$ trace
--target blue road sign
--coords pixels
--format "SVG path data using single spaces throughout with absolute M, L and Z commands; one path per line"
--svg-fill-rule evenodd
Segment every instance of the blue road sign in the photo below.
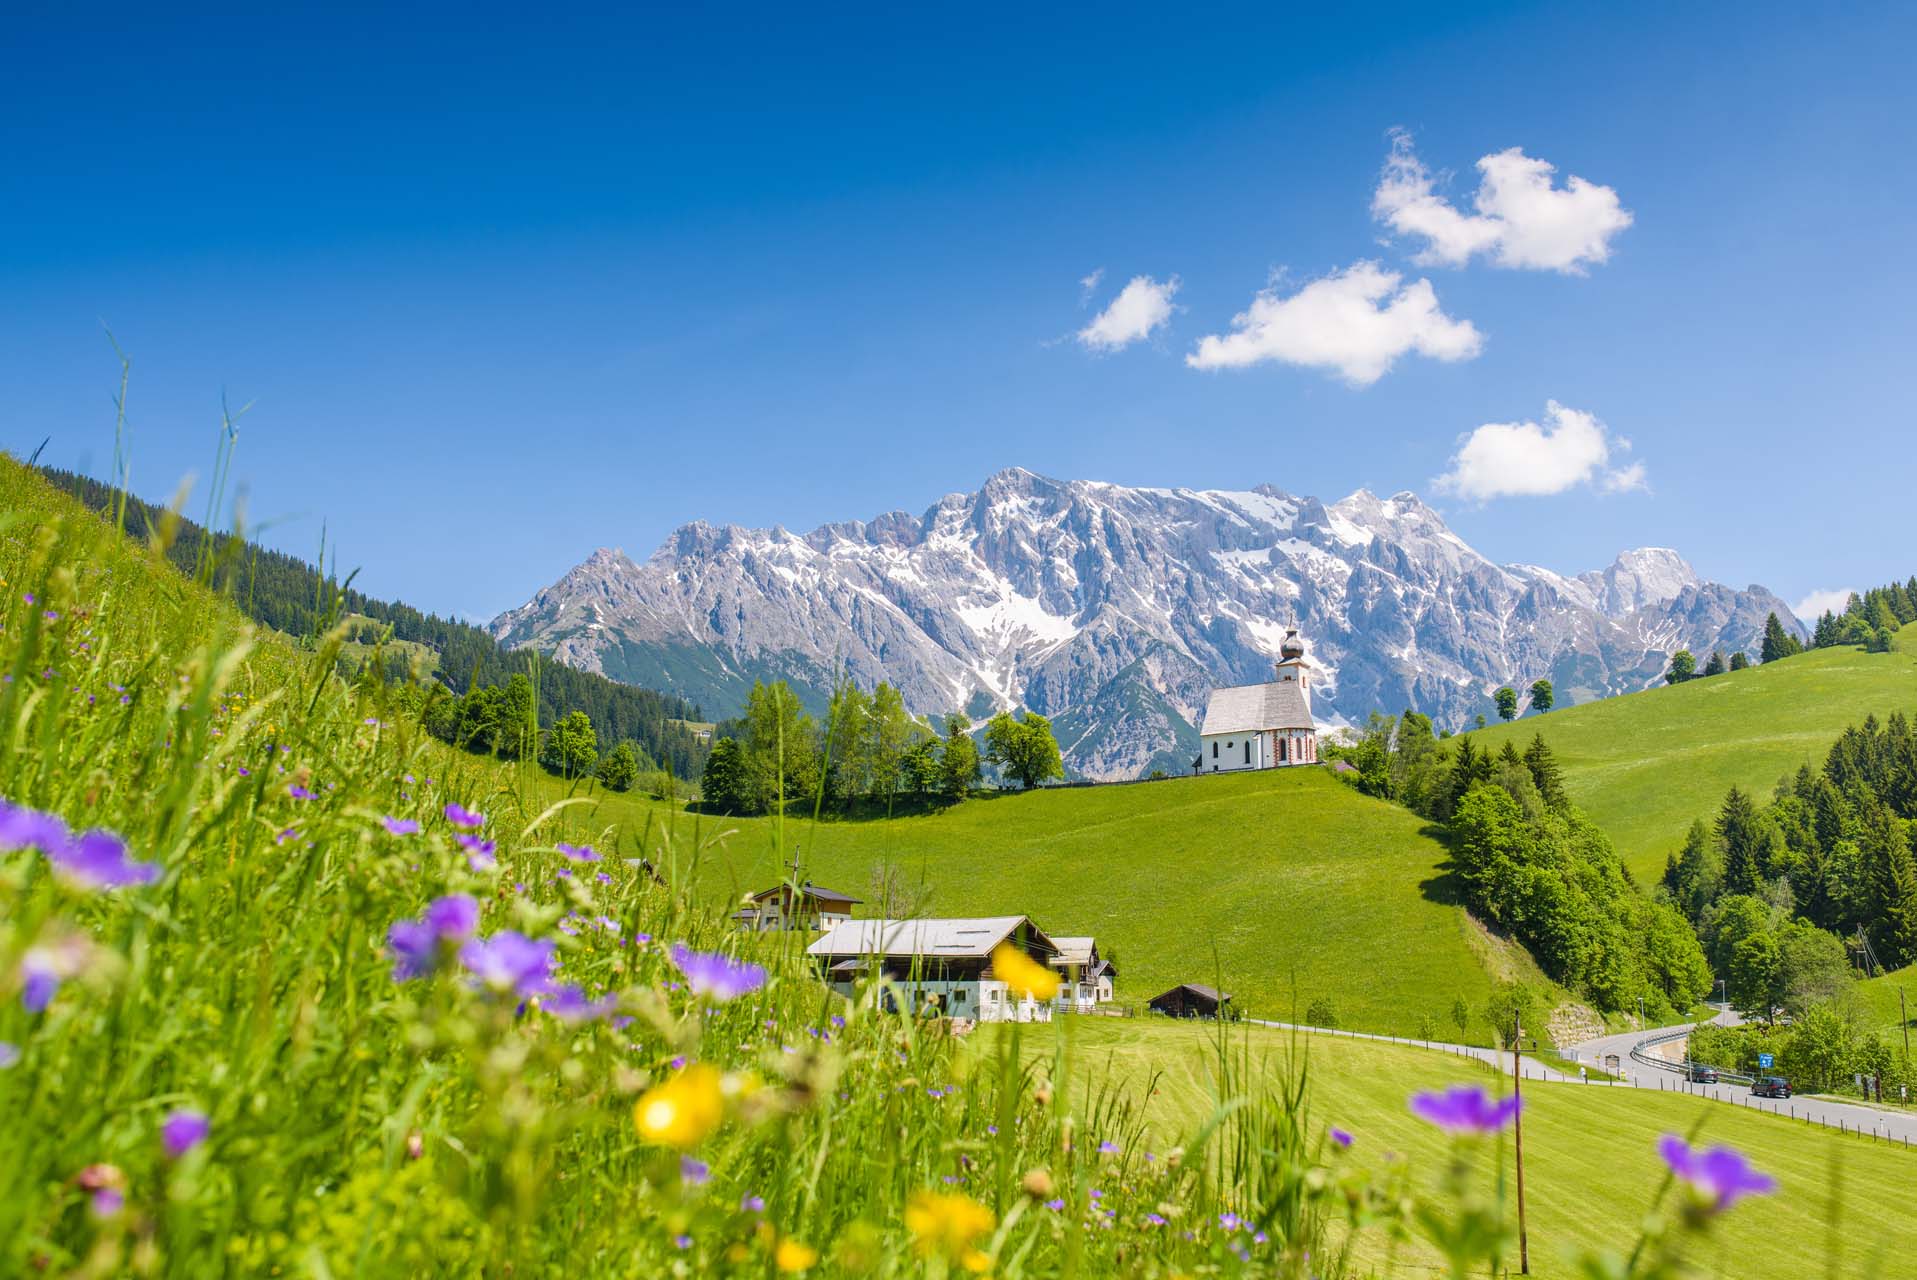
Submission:
M 1771 1053 L 1760 1053 L 1758 1056 L 1758 1064 L 1760 1068 L 1765 1069 L 1773 1068 L 1774 1058 Z

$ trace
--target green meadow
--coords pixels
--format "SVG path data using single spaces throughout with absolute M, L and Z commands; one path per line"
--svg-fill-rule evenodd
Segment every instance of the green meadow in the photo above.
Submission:
M 1579 1275 L 1565 1260 L 1566 1250 L 1617 1247 L 1636 1236 L 1664 1173 L 1654 1145 L 1663 1133 L 1697 1134 L 1696 1142 L 1732 1144 L 1779 1181 L 1778 1193 L 1723 1217 L 1696 1258 L 1705 1274 L 1737 1278 L 1766 1276 L 1894 1276 L 1917 1250 L 1917 1213 L 1885 1210 L 1888 1193 L 1917 1177 L 1917 1152 L 1785 1121 L 1683 1094 L 1526 1081 L 1523 1135 L 1532 1274 L 1546 1277 Z M 1417 1048 L 1240 1026 L 1223 1031 L 1233 1056 L 1267 1073 L 1302 1063 L 1309 1079 L 1312 1123 L 1347 1130 L 1357 1139 L 1344 1159 L 1379 1175 L 1408 1161 L 1415 1186 L 1434 1192 L 1448 1151 L 1444 1137 L 1408 1111 L 1407 1097 L 1413 1091 L 1463 1083 L 1494 1084 L 1484 1065 Z M 1218 1028 L 1207 1025 L 1080 1018 L 1070 1023 L 1072 1061 L 1086 1082 L 1117 1081 L 1145 1096 L 1146 1147 L 1158 1158 L 1215 1112 L 1220 1102 Z M 1413 1244 L 1397 1256 L 1406 1274 L 1425 1274 L 1441 1261 L 1429 1248 Z M 1055 1027 L 1032 1038 L 1031 1053 L 1049 1056 L 1066 1028 Z M 1487 1152 L 1481 1173 L 1488 1182 L 1492 1162 Z M 1382 1240 L 1365 1247 L 1382 1260 Z M 1509 1146 L 1501 1151 L 1509 1174 L 1512 1154 Z
M 1118 966 L 1120 999 L 1137 1005 L 1180 981 L 1220 986 L 1253 1013 L 1283 1019 L 1322 996 L 1346 1027 L 1414 1035 L 1424 1015 L 1445 1026 L 1457 997 L 1479 1008 L 1497 979 L 1542 981 L 1525 952 L 1486 934 L 1452 901 L 1445 875 L 1446 852 L 1414 814 L 1346 787 L 1321 768 L 1107 786 L 983 794 L 942 810 L 876 819 L 785 818 L 782 837 L 810 880 L 866 900 L 861 913 L 877 914 L 888 897 L 896 912 L 943 915 L 1027 914 L 1056 935 L 1092 935 Z M 776 854 L 779 820 L 688 815 L 681 806 L 599 790 L 590 821 L 673 832 L 680 847 L 704 845 L 696 880 L 709 901 L 731 903 L 790 874 Z
M 1812 650 L 1772 664 L 1566 708 L 1477 731 L 1471 736 L 1495 752 L 1508 740 L 1522 749 L 1535 733 L 1542 733 L 1562 765 L 1571 797 L 1592 815 L 1642 882 L 1654 882 L 1696 818 L 1714 816 L 1732 784 L 1767 796 L 1780 778 L 1821 757 L 1842 730 L 1872 714 L 1882 718 L 1892 711 L 1917 712 L 1917 628 L 1907 627 L 1896 636 L 1892 652 L 1875 654 L 1849 647 Z

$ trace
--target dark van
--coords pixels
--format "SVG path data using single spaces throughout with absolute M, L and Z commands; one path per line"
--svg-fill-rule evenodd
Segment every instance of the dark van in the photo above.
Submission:
M 1751 1091 L 1754 1096 L 1769 1098 L 1786 1099 L 1792 1097 L 1792 1089 L 1787 1079 L 1779 1076 L 1759 1076 L 1753 1082 Z

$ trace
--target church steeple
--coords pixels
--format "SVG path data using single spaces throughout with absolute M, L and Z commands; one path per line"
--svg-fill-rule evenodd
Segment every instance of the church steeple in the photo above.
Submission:
M 1306 657 L 1306 646 L 1296 627 L 1287 628 L 1280 647 L 1280 659 L 1275 665 L 1275 678 L 1280 683 L 1296 682 L 1309 710 L 1309 671 L 1311 666 Z

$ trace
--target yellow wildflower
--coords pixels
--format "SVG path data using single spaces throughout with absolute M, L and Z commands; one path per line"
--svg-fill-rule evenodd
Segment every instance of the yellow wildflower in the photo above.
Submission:
M 1035 961 L 1023 951 L 1009 943 L 1002 943 L 992 952 L 991 965 L 994 975 L 1006 984 L 1011 993 L 1043 1001 L 1053 1000 L 1060 988 L 1060 977 L 1057 972 Z
M 691 1065 L 643 1094 L 635 1104 L 634 1117 L 639 1134 L 649 1142 L 685 1150 L 691 1150 L 720 1126 L 724 1111 L 720 1072 L 710 1065 L 700 1063 Z
M 779 1242 L 774 1252 L 774 1259 L 779 1272 L 796 1273 L 808 1270 L 818 1261 L 819 1254 L 817 1250 L 794 1239 L 786 1238 Z
M 905 1212 L 905 1224 L 915 1239 L 915 1247 L 921 1256 L 943 1255 L 975 1270 L 975 1262 L 984 1257 L 972 1246 L 978 1237 L 992 1230 L 995 1220 L 990 1209 L 962 1194 L 920 1191 L 912 1195 Z

